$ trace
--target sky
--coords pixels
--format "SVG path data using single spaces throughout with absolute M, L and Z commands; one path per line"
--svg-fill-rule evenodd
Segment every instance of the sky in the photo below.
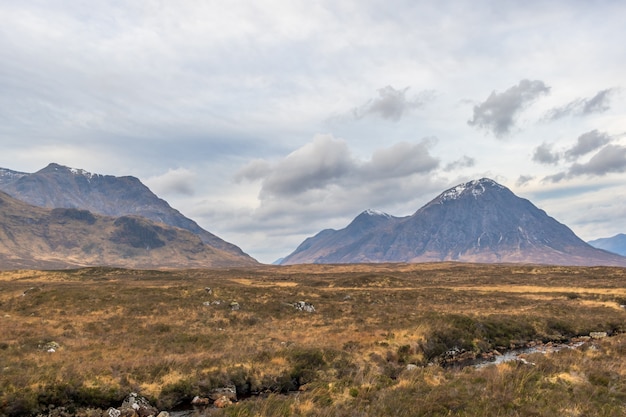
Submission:
M 33 173 L 53 162 L 99 174 L 136 176 L 160 197 L 207 230 L 236 245 L 261 262 L 270 263 L 291 253 L 304 239 L 326 228 L 341 229 L 365 209 L 377 209 L 396 216 L 408 216 L 446 189 L 466 181 L 488 176 L 534 204 L 587 240 L 626 232 L 626 2 L 617 0 L 491 1 L 354 0 L 330 1 L 98 0 L 0 0 L 0 167 Z

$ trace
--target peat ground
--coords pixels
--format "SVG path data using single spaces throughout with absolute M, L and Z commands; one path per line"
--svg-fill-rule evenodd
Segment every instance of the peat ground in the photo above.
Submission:
M 109 407 L 118 406 L 129 392 L 137 392 L 163 411 L 187 404 L 196 396 L 207 397 L 215 388 L 235 386 L 240 400 L 223 409 L 210 409 L 210 415 L 239 416 L 450 416 L 617 416 L 626 414 L 626 334 L 626 268 L 460 264 L 430 264 L 265 266 L 246 268 L 158 271 L 93 268 L 63 271 L 0 271 L 0 416 L 34 415 L 65 407 L 67 414 L 99 416 Z M 478 368 L 449 368 L 441 365 L 453 355 L 478 356 L 533 342 L 563 341 L 601 331 L 613 337 L 589 340 L 578 349 L 527 357 L 534 365 L 516 362 Z

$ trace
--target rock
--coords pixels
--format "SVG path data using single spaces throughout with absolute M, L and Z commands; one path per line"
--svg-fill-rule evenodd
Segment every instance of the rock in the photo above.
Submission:
M 293 304 L 295 308 L 299 311 L 302 311 L 306 312 L 311 313 L 315 312 L 315 307 L 311 304 L 304 301 L 299 301 Z
M 205 290 L 210 296 L 213 292 L 212 288 L 208 287 L 205 287 Z
M 196 396 L 192 399 L 191 404 L 194 405 L 198 406 L 201 405 L 209 405 L 210 403 L 210 399 L 208 398 Z
M 202 305 L 207 306 L 211 306 L 212 302 L 211 301 L 207 301 L 202 303 L 204 304 Z
M 240 306 L 238 302 L 233 301 L 233 302 L 230 303 L 230 306 L 231 310 L 236 311 L 240 309 Z
M 230 405 L 232 405 L 232 401 L 225 396 L 223 396 L 214 401 L 213 405 L 217 408 L 224 408 Z
M 413 371 L 419 368 L 418 367 L 418 366 L 414 364 L 409 364 L 406 366 L 406 370 L 409 371 Z
M 156 416 L 159 417 L 170 417 L 170 414 L 166 411 L 162 411 Z
M 209 392 L 208 397 L 210 400 L 215 401 L 221 398 L 221 397 L 225 397 L 231 401 L 237 401 L 237 394 L 235 385 L 230 385 L 228 386 L 214 389 Z
M 111 417 L 120 417 L 121 415 L 121 411 L 115 408 L 112 407 L 108 409 L 106 413 L 106 416 Z
M 607 332 L 590 332 L 589 336 L 593 339 L 599 339 L 607 337 Z
M 130 393 L 123 402 L 121 408 L 120 406 L 121 416 L 119 417 L 134 417 L 135 415 L 139 417 L 143 417 L 156 416 L 158 413 L 158 409 L 150 404 L 147 399 L 138 395 L 137 393 Z M 134 410 L 134 414 L 130 412 Z

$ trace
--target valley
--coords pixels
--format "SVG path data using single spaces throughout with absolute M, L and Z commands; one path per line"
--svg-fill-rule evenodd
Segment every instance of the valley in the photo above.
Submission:
M 604 415 L 624 414 L 626 363 L 626 269 L 615 267 L 587 267 L 450 263 L 263 266 L 159 271 L 110 268 L 88 268 L 58 271 L 17 270 L 0 272 L 0 415 L 63 415 L 103 416 L 133 391 L 144 397 L 159 410 L 170 411 L 183 408 L 196 415 L 239 416 L 367 416 Z M 456 359 L 493 357 L 527 345 L 566 343 L 574 339 L 582 342 L 580 347 L 547 354 L 527 354 L 523 360 L 476 368 L 449 367 Z M 237 400 L 224 408 L 191 408 L 191 401 L 234 386 Z M 590 339 L 589 334 L 607 336 Z

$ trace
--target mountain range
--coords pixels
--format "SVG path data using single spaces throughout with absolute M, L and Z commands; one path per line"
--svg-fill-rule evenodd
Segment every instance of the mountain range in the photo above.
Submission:
M 437 262 L 442 261 L 552 264 L 569 265 L 605 265 L 626 266 L 626 257 L 595 248 L 580 239 L 566 226 L 560 223 L 525 199 L 518 197 L 505 187 L 490 179 L 485 178 L 458 185 L 445 191 L 409 217 L 395 217 L 385 213 L 368 210 L 357 216 L 348 226 L 341 230 L 327 229 L 307 239 L 292 253 L 282 260 L 280 264 L 321 263 L 412 262 Z
M 607 238 L 600 238 L 587 242 L 594 247 L 602 249 L 624 256 L 626 256 L 626 234 L 620 234 Z
M 241 256 L 205 244 L 200 237 L 186 230 L 155 222 L 139 216 L 126 216 L 114 217 L 95 214 L 89 211 L 73 208 L 45 208 L 37 207 L 11 197 L 0 191 L 0 269 L 59 269 L 88 266 L 111 266 L 146 269 L 155 268 L 189 268 L 222 267 L 249 265 L 256 262 L 242 260 Z
M 137 178 L 130 176 L 117 177 L 110 175 L 94 174 L 81 169 L 70 168 L 52 162 L 43 169 L 31 174 L 0 168 L 0 190 L 19 200 L 35 206 L 47 208 L 74 208 L 112 217 L 129 216 L 138 216 L 170 226 L 184 229 L 198 236 L 204 244 L 219 251 L 230 254 L 229 258 L 235 259 L 239 258 L 242 264 L 247 265 L 258 263 L 234 244 L 227 242 L 202 228 L 194 221 L 184 216 L 165 201 L 157 196 Z

